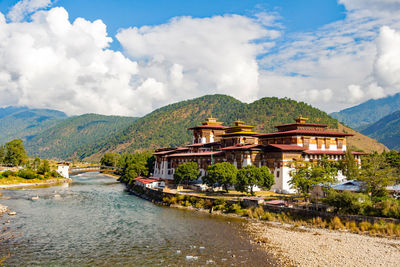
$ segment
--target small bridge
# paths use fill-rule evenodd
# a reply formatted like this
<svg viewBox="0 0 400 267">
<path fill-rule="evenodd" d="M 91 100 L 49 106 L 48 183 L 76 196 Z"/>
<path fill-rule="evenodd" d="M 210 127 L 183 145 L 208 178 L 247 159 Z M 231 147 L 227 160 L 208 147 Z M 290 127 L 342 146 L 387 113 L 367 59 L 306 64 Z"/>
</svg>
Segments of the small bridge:
<svg viewBox="0 0 400 267">
<path fill-rule="evenodd" d="M 73 168 L 69 169 L 68 173 L 74 175 L 72 174 L 76 174 L 88 172 L 113 172 L 113 173 L 120 170 L 121 169 L 117 167 L 107 166 L 103 166 L 99 165 L 101 166 L 95 166 L 81 167 Z"/>
</svg>

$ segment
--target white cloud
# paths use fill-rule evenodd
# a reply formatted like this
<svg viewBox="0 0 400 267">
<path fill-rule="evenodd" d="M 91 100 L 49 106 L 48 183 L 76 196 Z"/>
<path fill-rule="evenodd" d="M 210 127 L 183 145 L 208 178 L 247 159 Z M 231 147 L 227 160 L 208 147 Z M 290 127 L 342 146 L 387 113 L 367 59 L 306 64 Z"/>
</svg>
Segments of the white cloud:
<svg viewBox="0 0 400 267">
<path fill-rule="evenodd" d="M 176 18 L 162 25 L 121 30 L 117 36 L 129 57 L 108 48 L 113 39 L 107 36 L 106 25 L 100 20 L 91 22 L 79 17 L 72 24 L 64 8 L 58 7 L 45 11 L 38 11 L 33 14 L 30 22 L 7 22 L 0 17 L 0 105 L 23 105 L 59 109 L 71 114 L 78 114 L 88 112 L 140 116 L 169 103 L 210 93 L 226 93 L 247 101 L 254 100 L 258 94 L 258 81 L 259 71 L 256 56 L 265 51 L 266 44 L 253 42 L 260 38 L 273 38 L 277 35 L 275 30 L 268 31 L 254 19 L 235 15 L 219 16 L 201 19 L 186 17 Z"/>
<path fill-rule="evenodd" d="M 232 95 L 244 101 L 250 101 L 257 98 L 259 87 L 258 80 L 259 72 L 256 56 L 265 51 L 265 44 L 259 44 L 253 41 L 262 38 L 269 38 L 273 39 L 277 37 L 276 30 L 267 30 L 254 20 L 246 17 L 235 15 L 227 15 L 201 19 L 188 17 L 175 18 L 163 25 L 124 29 L 117 34 L 117 38 L 130 57 L 139 61 L 142 76 L 154 77 L 167 85 L 171 98 L 176 100 L 203 95 L 209 93 L 223 93 Z M 166 70 L 171 71 L 172 84 L 169 84 L 168 77 Z"/>
<path fill-rule="evenodd" d="M 27 15 L 32 13 L 40 9 L 48 7 L 52 4 L 52 0 L 23 0 L 18 2 L 11 8 L 11 9 L 7 16 L 11 21 L 18 22 L 23 20 Z"/>
<path fill-rule="evenodd" d="M 374 67 L 375 72 L 378 82 L 381 86 L 395 88 L 400 88 L 400 31 L 397 31 L 386 26 L 381 28 L 379 36 L 377 40 L 377 45 L 378 51 Z"/>
<path fill-rule="evenodd" d="M 351 102 L 355 102 L 364 97 L 364 93 L 359 85 L 356 85 L 352 84 L 348 86 L 347 89 L 349 93 L 350 100 Z"/>
<path fill-rule="evenodd" d="M 371 16 L 382 16 L 393 14 L 400 15 L 398 14 L 400 7 L 400 0 L 338 0 L 339 3 L 344 4 L 347 10 L 361 12 L 366 15 Z"/>
</svg>

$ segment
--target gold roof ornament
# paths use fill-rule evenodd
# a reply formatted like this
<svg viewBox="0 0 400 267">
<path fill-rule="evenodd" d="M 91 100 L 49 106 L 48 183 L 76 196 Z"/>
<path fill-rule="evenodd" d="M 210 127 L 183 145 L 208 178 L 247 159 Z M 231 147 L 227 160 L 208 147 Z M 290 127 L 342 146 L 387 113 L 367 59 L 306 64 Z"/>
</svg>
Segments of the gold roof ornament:
<svg viewBox="0 0 400 267">
<path fill-rule="evenodd" d="M 212 115 L 210 117 L 205 119 L 205 122 L 202 122 L 202 125 L 220 125 L 223 123 L 221 122 L 216 121 L 218 120 L 217 118 L 213 118 Z"/>
<path fill-rule="evenodd" d="M 304 117 L 301 115 L 300 114 L 298 118 L 295 118 L 296 123 L 306 123 L 308 119 L 309 118 Z"/>
<path fill-rule="evenodd" d="M 239 119 L 234 122 L 235 124 L 235 126 L 239 126 L 244 125 L 244 121 L 241 120 Z"/>
</svg>

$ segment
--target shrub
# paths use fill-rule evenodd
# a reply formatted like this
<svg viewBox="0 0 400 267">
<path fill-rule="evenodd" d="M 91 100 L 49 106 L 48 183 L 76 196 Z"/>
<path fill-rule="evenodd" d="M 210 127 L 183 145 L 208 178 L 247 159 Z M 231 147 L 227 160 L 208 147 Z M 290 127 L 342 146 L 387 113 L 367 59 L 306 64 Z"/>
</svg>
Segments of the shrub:
<svg viewBox="0 0 400 267">
<path fill-rule="evenodd" d="M 376 208 L 380 214 L 382 216 L 396 218 L 400 218 L 400 203 L 398 200 L 392 199 L 387 199 L 380 202 L 376 203 Z"/>
<path fill-rule="evenodd" d="M 25 179 L 34 179 L 38 177 L 36 173 L 34 171 L 30 170 L 19 170 L 17 174 L 17 176 L 18 176 Z"/>
<path fill-rule="evenodd" d="M 360 224 L 359 222 L 359 226 L 358 224 L 360 230 L 363 232 L 369 231 L 371 227 L 371 224 L 368 222 L 361 222 Z"/>
<path fill-rule="evenodd" d="M 2 174 L 2 176 L 7 178 L 11 176 L 15 176 L 15 172 L 8 170 L 6 172 L 5 170 Z"/>
<path fill-rule="evenodd" d="M 343 223 L 341 222 L 340 217 L 339 219 L 336 215 L 334 218 L 333 217 L 330 223 L 330 227 L 331 227 L 336 230 L 341 229 L 345 228 L 344 227 Z"/>
<path fill-rule="evenodd" d="M 217 210 L 225 210 L 226 208 L 226 204 L 227 204 L 225 200 L 223 199 L 216 199 L 213 204 L 214 205 L 214 209 Z"/>
<path fill-rule="evenodd" d="M 201 209 L 206 208 L 206 201 L 203 199 L 197 199 L 199 200 L 195 203 L 195 207 Z"/>
<path fill-rule="evenodd" d="M 331 191 L 325 199 L 323 199 L 323 202 L 329 205 L 334 207 L 335 212 L 339 213 L 348 214 L 364 214 L 367 208 L 372 207 L 372 204 L 368 196 L 364 194 L 358 193 L 353 193 L 348 191 L 340 192 Z"/>
</svg>

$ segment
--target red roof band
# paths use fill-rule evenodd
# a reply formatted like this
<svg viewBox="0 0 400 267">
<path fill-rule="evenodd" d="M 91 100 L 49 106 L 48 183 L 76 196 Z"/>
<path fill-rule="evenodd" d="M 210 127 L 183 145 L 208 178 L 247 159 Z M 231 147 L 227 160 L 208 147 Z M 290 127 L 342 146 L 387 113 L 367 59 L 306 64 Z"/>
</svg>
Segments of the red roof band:
<svg viewBox="0 0 400 267">
<path fill-rule="evenodd" d="M 329 131 L 323 131 L 305 130 L 291 130 L 289 131 L 277 132 L 255 135 L 257 137 L 271 137 L 278 136 L 297 135 L 307 135 L 326 136 L 342 136 L 340 137 L 349 136 L 353 136 L 353 134 L 337 132 Z"/>
</svg>

